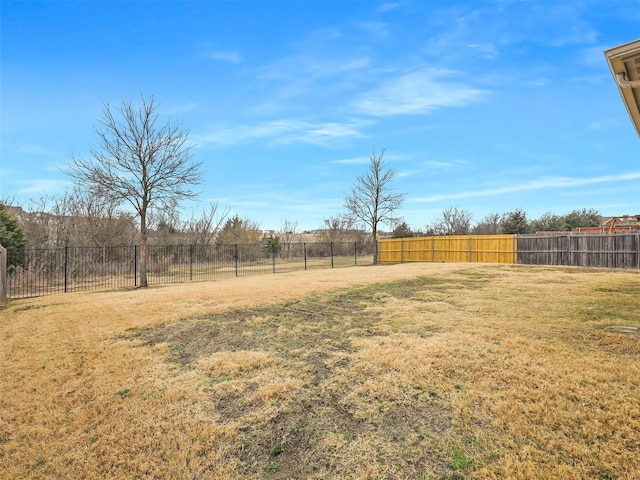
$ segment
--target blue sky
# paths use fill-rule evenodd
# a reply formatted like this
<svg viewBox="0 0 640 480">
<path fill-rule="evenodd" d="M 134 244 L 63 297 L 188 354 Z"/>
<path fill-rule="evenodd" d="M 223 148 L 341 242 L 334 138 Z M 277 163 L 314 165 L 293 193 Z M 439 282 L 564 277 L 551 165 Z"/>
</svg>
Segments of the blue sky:
<svg viewBox="0 0 640 480">
<path fill-rule="evenodd" d="M 280 229 L 284 219 L 298 223 L 298 231 L 321 227 L 324 219 L 344 213 L 343 201 L 358 175 L 365 174 L 370 153 L 384 150 L 390 166 L 399 171 L 393 189 L 407 194 L 401 214 L 411 227 L 422 230 L 450 206 L 469 211 L 476 222 L 488 214 L 524 209 L 532 219 L 550 211 L 560 215 L 579 208 L 595 208 L 605 215 L 639 214 L 640 144 L 609 71 L 603 50 L 640 38 L 640 2 L 636 1 L 346 1 L 2 1 L 1 6 L 1 103 L 0 198 L 13 199 L 26 207 L 31 199 L 62 193 L 70 182 L 61 170 L 72 155 L 85 156 L 97 142 L 92 129 L 101 116 L 104 102 L 138 101 L 141 95 L 154 95 L 161 104 L 161 117 L 181 122 L 196 144 L 194 159 L 203 162 L 205 171 L 199 202 L 185 205 L 185 211 L 205 208 L 211 200 L 268 229 Z"/>
</svg>

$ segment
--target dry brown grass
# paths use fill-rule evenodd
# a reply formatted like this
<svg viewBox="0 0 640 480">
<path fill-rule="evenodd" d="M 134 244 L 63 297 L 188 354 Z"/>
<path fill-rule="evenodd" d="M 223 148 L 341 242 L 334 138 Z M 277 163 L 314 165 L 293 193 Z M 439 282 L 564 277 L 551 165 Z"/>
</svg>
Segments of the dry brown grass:
<svg viewBox="0 0 640 480">
<path fill-rule="evenodd" d="M 415 479 L 507 478 L 564 479 L 640 479 L 640 334 L 609 331 L 610 325 L 640 327 L 637 299 L 640 292 L 640 272 L 467 264 L 414 264 L 313 271 L 136 290 L 62 295 L 11 302 L 0 309 L 0 478 Z"/>
</svg>

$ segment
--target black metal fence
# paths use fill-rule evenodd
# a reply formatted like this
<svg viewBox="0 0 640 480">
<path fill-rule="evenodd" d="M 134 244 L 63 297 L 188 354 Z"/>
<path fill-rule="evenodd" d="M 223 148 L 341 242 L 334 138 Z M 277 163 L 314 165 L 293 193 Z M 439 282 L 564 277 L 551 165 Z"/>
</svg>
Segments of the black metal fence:
<svg viewBox="0 0 640 480">
<path fill-rule="evenodd" d="M 281 273 L 290 271 L 372 264 L 373 258 L 368 246 L 355 242 L 320 242 L 316 243 L 289 243 L 272 248 L 264 244 L 147 246 L 147 285 L 154 285 L 269 273 Z M 113 247 L 70 247 L 50 249 L 24 249 L 7 251 L 8 268 L 6 282 L 6 296 L 11 299 L 41 296 L 57 293 L 137 287 L 140 281 L 141 253 L 139 246 L 117 246 Z"/>
</svg>

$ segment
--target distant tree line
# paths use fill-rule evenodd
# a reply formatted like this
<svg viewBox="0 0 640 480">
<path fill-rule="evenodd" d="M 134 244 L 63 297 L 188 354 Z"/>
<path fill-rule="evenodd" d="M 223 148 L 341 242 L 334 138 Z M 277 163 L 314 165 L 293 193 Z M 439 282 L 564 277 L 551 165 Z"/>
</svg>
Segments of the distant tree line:
<svg viewBox="0 0 640 480">
<path fill-rule="evenodd" d="M 96 198 L 89 192 L 83 192 L 77 188 L 58 197 L 49 195 L 33 200 L 25 208 L 7 200 L 0 200 L 4 214 L 18 223 L 24 235 L 24 241 L 20 248 L 56 248 L 76 246 L 89 246 L 98 247 L 132 245 L 139 241 L 139 232 L 133 215 L 110 204 L 103 199 Z M 151 243 L 166 245 L 182 243 L 191 244 L 211 244 L 222 223 L 228 214 L 228 210 L 222 209 L 213 201 L 208 207 L 199 213 L 195 213 L 185 220 L 181 220 L 176 212 L 157 214 L 152 217 L 150 232 Z M 19 247 L 12 242 L 7 248 Z M 0 236 L 0 243 L 6 245 Z"/>
<path fill-rule="evenodd" d="M 96 198 L 92 192 L 76 188 L 59 196 L 47 195 L 31 201 L 25 208 L 8 199 L 0 199 L 0 244 L 10 250 L 25 249 L 45 249 L 71 247 L 96 247 L 121 246 L 138 244 L 140 235 L 134 215 L 120 209 L 103 198 Z M 229 209 L 220 207 L 216 202 L 211 202 L 206 209 L 183 220 L 177 211 L 159 212 L 150 217 L 147 235 L 149 245 L 173 246 L 178 245 L 212 245 L 263 244 L 265 254 L 275 254 L 284 258 L 293 252 L 294 244 L 301 242 L 303 237 L 307 242 L 357 242 L 361 249 L 368 244 L 369 236 L 366 231 L 357 229 L 346 215 L 327 218 L 316 234 L 301 237 L 297 221 L 283 218 L 281 227 L 276 231 L 263 232 L 258 221 L 237 214 L 231 215 Z M 22 266 L 16 261 L 14 266 Z"/>
<path fill-rule="evenodd" d="M 574 210 L 564 215 L 558 215 L 548 211 L 538 218 L 530 220 L 526 211 L 519 209 L 509 212 L 488 214 L 475 224 L 471 212 L 455 207 L 444 209 L 441 215 L 423 229 L 413 229 L 403 221 L 397 224 L 392 233 L 393 238 L 421 236 L 450 235 L 465 235 L 472 234 L 476 235 L 493 234 L 528 234 L 543 231 L 570 231 L 575 228 L 600 226 L 601 221 L 601 215 L 596 209 L 580 209 Z"/>
</svg>

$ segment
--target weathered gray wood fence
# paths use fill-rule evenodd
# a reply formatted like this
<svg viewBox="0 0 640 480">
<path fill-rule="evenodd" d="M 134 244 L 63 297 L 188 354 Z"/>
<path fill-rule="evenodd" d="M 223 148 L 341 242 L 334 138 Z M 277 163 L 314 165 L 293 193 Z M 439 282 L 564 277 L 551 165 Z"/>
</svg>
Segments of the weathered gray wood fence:
<svg viewBox="0 0 640 480">
<path fill-rule="evenodd" d="M 627 232 L 623 233 L 597 234 L 570 233 L 547 235 L 517 235 L 517 258 L 519 264 L 552 265 L 578 266 L 591 267 L 636 269 L 640 268 L 640 232 Z"/>
</svg>

